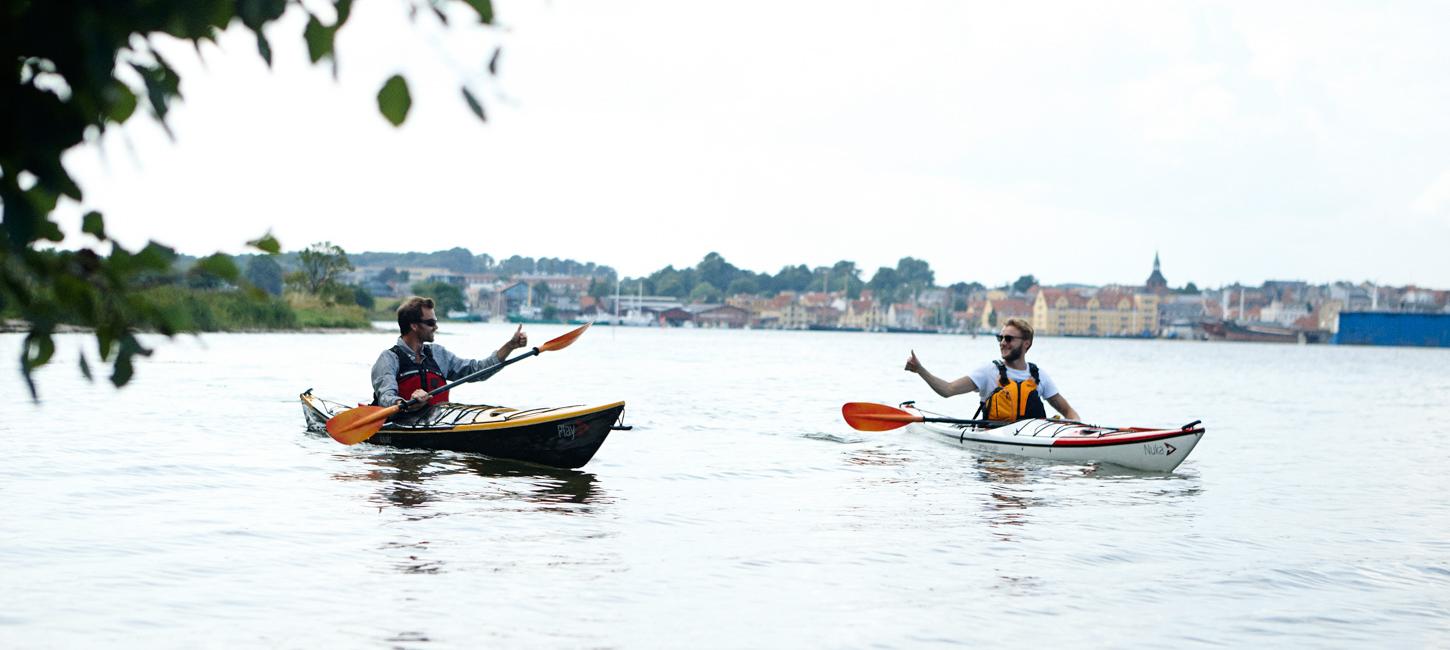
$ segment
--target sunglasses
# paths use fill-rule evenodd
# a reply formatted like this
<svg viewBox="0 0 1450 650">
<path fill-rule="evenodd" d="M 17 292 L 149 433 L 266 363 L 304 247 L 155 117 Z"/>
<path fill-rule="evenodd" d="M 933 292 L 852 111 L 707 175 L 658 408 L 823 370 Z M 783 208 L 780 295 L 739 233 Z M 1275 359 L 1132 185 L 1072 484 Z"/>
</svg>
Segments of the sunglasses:
<svg viewBox="0 0 1450 650">
<path fill-rule="evenodd" d="M 436 328 L 438 324 L 437 319 L 422 319 L 417 322 L 430 327 Z"/>
<path fill-rule="evenodd" d="M 1009 344 L 1017 340 L 1025 340 L 1024 337 L 1017 336 L 1011 335 L 1007 335 L 997 334 L 996 339 L 1000 342 L 1005 342 Z"/>
</svg>

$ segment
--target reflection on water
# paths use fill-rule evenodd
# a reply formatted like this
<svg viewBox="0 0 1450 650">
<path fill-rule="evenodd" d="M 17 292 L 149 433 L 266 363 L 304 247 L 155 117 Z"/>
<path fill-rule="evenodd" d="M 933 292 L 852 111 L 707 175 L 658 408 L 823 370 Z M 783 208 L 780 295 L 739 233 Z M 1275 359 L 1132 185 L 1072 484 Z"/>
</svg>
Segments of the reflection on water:
<svg viewBox="0 0 1450 650">
<path fill-rule="evenodd" d="M 854 450 L 846 456 L 847 464 L 862 466 L 896 467 L 905 466 L 911 458 L 906 455 L 877 448 L 863 448 Z"/>
<path fill-rule="evenodd" d="M 992 529 L 992 534 L 1002 541 L 1013 541 L 1012 529 L 1026 524 L 1028 520 L 1028 508 L 1040 502 L 1032 494 L 1031 488 L 1026 483 L 1027 473 L 1023 467 L 1009 460 L 987 456 L 975 456 L 974 467 L 979 479 L 988 486 L 988 498 L 984 504 L 987 514 L 986 520 Z"/>
<path fill-rule="evenodd" d="M 1165 499 L 1194 498 L 1203 492 L 1198 474 L 1189 472 L 1167 474 L 1129 469 L 1109 464 L 1059 465 L 1033 460 L 985 455 L 973 457 L 973 467 L 978 478 L 987 488 L 988 498 L 984 504 L 988 522 L 996 536 L 1005 542 L 1013 539 L 1012 529 L 1025 525 L 1030 519 L 1031 511 L 1046 506 L 1066 506 L 1076 487 L 1063 494 L 1064 480 L 1092 480 L 1109 488 L 1102 496 L 1115 505 L 1161 505 Z"/>
<path fill-rule="evenodd" d="M 398 509 L 407 523 L 479 512 L 479 506 L 490 513 L 507 514 L 536 512 L 591 516 L 597 507 L 610 502 L 597 487 L 593 473 L 553 468 L 456 452 L 380 448 L 362 460 L 365 469 L 334 474 L 335 481 L 364 481 L 376 484 L 376 489 L 367 499 L 381 511 L 391 506 Z M 438 553 L 426 538 L 383 542 L 379 547 L 387 559 L 384 571 L 416 575 L 439 574 L 449 570 L 447 561 L 435 558 Z M 431 534 L 430 529 L 409 527 L 398 529 L 405 535 Z M 356 457 L 338 456 L 351 467 L 357 467 Z"/>
<path fill-rule="evenodd" d="M 580 515 L 592 514 L 594 507 L 609 502 L 597 489 L 595 475 L 584 471 L 554 468 L 460 453 L 382 448 L 363 461 L 372 469 L 360 472 L 346 472 L 333 475 L 337 481 L 372 481 L 379 484 L 373 502 L 405 509 L 418 509 L 441 499 L 454 504 L 466 499 L 513 502 L 522 500 L 528 507 L 508 509 L 541 511 Z M 418 514 L 409 518 L 429 516 Z"/>
<path fill-rule="evenodd" d="M 422 632 L 412 631 L 404 631 L 384 638 L 384 641 L 389 644 L 393 648 L 401 648 L 424 647 L 431 641 L 428 635 Z"/>
</svg>

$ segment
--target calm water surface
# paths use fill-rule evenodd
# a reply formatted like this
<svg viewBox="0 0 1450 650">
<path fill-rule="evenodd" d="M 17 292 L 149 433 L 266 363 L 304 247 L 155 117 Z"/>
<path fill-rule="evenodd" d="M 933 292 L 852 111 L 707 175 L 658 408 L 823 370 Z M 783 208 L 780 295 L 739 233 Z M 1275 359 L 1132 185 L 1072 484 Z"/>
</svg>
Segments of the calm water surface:
<svg viewBox="0 0 1450 650">
<path fill-rule="evenodd" d="M 1210 431 L 1186 463 L 1171 475 L 980 456 L 905 432 L 855 433 L 838 417 L 841 402 L 918 400 L 928 409 L 971 416 L 973 397 L 940 400 L 900 366 L 911 348 L 938 374 L 957 376 L 996 354 L 988 337 L 600 328 L 568 349 L 517 364 L 490 381 L 454 391 L 457 400 L 527 406 L 628 400 L 629 432 L 616 432 L 583 471 L 550 470 L 467 455 L 344 446 L 305 432 L 297 396 L 304 388 L 338 401 L 369 399 L 368 367 L 394 334 L 210 335 L 164 343 L 122 392 L 81 380 L 74 361 L 85 337 L 63 340 L 56 365 L 39 373 L 43 403 L 30 405 L 13 363 L 0 367 L 0 392 L 12 401 L 0 423 L 8 448 L 0 461 L 0 647 L 667 647 L 911 647 L 945 645 L 1448 647 L 1450 637 L 1450 350 L 1259 345 L 1043 338 L 1032 352 L 1086 419 L 1112 424 L 1175 425 L 1202 418 Z M 511 327 L 447 324 L 438 342 L 480 356 L 503 342 Z M 21 338 L 2 336 L 0 358 L 16 359 Z M 530 338 L 539 343 L 567 329 L 535 325 Z"/>
</svg>

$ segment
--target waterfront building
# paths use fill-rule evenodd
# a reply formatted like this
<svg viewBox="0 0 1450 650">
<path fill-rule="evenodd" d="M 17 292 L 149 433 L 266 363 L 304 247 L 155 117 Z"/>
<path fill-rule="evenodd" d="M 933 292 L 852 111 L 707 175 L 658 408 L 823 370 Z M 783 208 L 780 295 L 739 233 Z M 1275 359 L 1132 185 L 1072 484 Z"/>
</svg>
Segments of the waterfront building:
<svg viewBox="0 0 1450 650">
<path fill-rule="evenodd" d="M 826 304 L 806 307 L 811 317 L 810 318 L 808 327 L 816 327 L 829 329 L 839 327 L 839 321 L 843 312 L 833 306 Z"/>
<path fill-rule="evenodd" d="M 1216 318 L 1218 303 L 1207 300 L 1202 292 L 1192 294 L 1172 294 L 1164 295 L 1159 305 L 1160 328 L 1159 336 L 1167 338 L 1188 339 L 1198 340 L 1209 338 L 1202 325 L 1205 319 Z"/>
<path fill-rule="evenodd" d="M 571 295 L 586 294 L 593 279 L 587 276 L 548 275 L 532 274 L 520 274 L 513 278 L 518 281 L 524 282 L 531 286 L 536 286 L 541 282 L 547 286 L 551 294 L 560 295 L 564 294 Z"/>
<path fill-rule="evenodd" d="M 889 305 L 885 314 L 885 326 L 889 329 L 897 329 L 915 331 L 924 329 L 930 322 L 931 311 L 914 303 L 902 302 Z"/>
<path fill-rule="evenodd" d="M 1004 297 L 996 299 L 988 299 L 985 303 L 981 314 L 980 329 L 987 331 L 993 330 L 1000 324 L 1011 318 L 1033 319 L 1033 307 L 1026 300 Z M 1034 328 L 1038 327 L 1034 321 Z"/>
<path fill-rule="evenodd" d="M 879 331 L 886 327 L 886 314 L 871 300 L 864 299 L 849 302 L 845 312 L 839 320 L 839 327 L 858 329 L 869 331 Z"/>
<path fill-rule="evenodd" d="M 746 327 L 750 322 L 752 314 L 748 311 L 739 307 L 726 304 L 712 304 L 710 305 L 691 305 L 686 307 L 693 315 L 695 323 L 700 327 L 739 329 Z"/>
<path fill-rule="evenodd" d="M 1437 347 L 1450 347 L 1450 313 L 1378 312 L 1346 312 L 1340 313 L 1338 327 L 1333 341 L 1338 344 L 1383 345 Z"/>
<path fill-rule="evenodd" d="M 792 301 L 779 309 L 777 319 L 778 325 L 781 329 L 800 330 L 808 329 L 814 322 L 813 314 L 808 307 L 798 302 Z"/>
<path fill-rule="evenodd" d="M 1057 289 L 1043 289 L 1038 291 L 1031 308 L 1031 321 L 1037 332 L 1046 335 L 1085 336 L 1158 336 L 1162 330 L 1158 311 L 1164 297 L 1159 294 L 1142 292 L 1123 287 L 1105 287 L 1087 296 L 1072 291 Z"/>
<path fill-rule="evenodd" d="M 1259 321 L 1273 323 L 1287 326 L 1291 325 L 1311 314 L 1313 310 L 1307 303 L 1295 302 L 1286 304 L 1278 299 L 1274 299 L 1259 311 Z"/>
</svg>

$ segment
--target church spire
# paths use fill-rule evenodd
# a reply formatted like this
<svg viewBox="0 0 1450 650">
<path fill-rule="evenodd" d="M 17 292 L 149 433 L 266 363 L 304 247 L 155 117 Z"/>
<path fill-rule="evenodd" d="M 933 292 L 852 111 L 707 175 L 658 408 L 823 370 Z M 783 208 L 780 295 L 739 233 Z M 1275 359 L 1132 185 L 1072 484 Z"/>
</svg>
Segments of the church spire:
<svg viewBox="0 0 1450 650">
<path fill-rule="evenodd" d="M 1157 250 L 1155 253 L 1152 272 L 1145 283 L 1145 287 L 1147 291 L 1160 294 L 1167 293 L 1167 282 L 1161 272 L 1161 267 L 1160 260 Z"/>
</svg>

